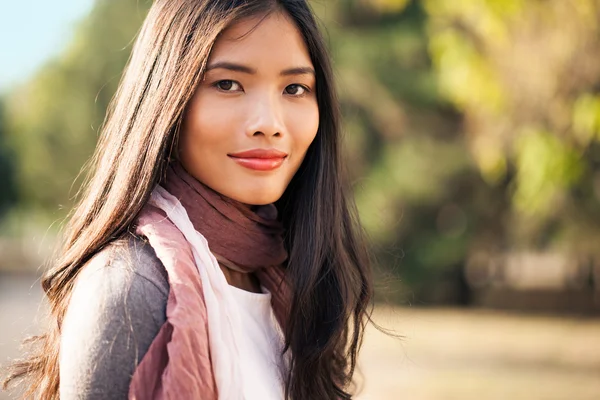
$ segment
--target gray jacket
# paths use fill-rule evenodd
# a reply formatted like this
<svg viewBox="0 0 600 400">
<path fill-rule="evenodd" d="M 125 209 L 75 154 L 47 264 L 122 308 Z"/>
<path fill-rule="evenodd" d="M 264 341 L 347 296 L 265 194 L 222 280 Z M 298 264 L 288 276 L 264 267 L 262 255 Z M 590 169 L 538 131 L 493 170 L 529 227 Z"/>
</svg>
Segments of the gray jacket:
<svg viewBox="0 0 600 400">
<path fill-rule="evenodd" d="M 166 307 L 169 290 L 167 273 L 151 246 L 139 238 L 133 236 L 108 245 L 85 265 L 77 278 L 62 327 L 60 350 L 60 400 L 85 399 L 126 399 L 131 378 L 136 366 L 141 360 L 166 319 Z"/>
</svg>

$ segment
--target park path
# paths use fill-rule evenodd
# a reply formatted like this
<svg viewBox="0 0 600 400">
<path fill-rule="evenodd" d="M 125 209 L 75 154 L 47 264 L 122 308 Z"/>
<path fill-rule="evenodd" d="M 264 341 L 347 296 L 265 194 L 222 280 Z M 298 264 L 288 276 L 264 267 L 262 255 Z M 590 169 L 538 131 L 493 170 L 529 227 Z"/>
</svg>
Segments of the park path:
<svg viewBox="0 0 600 400">
<path fill-rule="evenodd" d="M 600 400 L 600 319 L 521 315 L 483 310 L 439 309 L 378 307 L 374 315 L 375 322 L 403 336 L 401 340 L 385 335 L 372 327 L 368 328 L 360 361 L 364 385 L 359 400 Z M 0 363 L 4 364 L 8 358 L 18 356 L 18 342 L 25 332 L 34 333 L 43 313 L 40 309 L 41 290 L 35 277 L 0 275 Z M 0 400 L 10 399 L 8 394 L 0 392 Z"/>
</svg>

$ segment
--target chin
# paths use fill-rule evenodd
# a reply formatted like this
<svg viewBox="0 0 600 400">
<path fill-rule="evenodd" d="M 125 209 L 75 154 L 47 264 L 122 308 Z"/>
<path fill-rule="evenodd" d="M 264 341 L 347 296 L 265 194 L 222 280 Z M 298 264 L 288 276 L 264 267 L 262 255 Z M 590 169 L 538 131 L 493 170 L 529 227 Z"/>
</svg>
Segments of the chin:
<svg viewBox="0 0 600 400">
<path fill-rule="evenodd" d="M 243 203 L 250 205 L 265 205 L 270 204 L 276 202 L 280 198 L 284 191 L 279 190 L 275 190 L 272 188 L 267 189 L 267 188 L 262 189 L 254 188 L 238 194 L 240 196 L 235 196 L 235 200 L 237 200 Z"/>
<path fill-rule="evenodd" d="M 279 196 L 244 196 L 244 198 L 238 200 L 244 203 L 250 205 L 256 205 L 254 206 L 265 205 L 270 204 L 275 202 L 281 197 Z"/>
</svg>

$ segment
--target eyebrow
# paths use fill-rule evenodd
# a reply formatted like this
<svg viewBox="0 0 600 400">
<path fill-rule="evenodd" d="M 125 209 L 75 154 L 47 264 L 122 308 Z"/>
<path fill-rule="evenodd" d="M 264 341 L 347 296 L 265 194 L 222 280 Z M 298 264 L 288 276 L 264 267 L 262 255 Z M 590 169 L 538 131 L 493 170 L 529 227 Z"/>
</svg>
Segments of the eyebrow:
<svg viewBox="0 0 600 400">
<path fill-rule="evenodd" d="M 243 65 L 229 62 L 222 61 L 224 62 L 217 62 L 206 67 L 206 72 L 216 69 L 224 69 L 232 71 L 250 74 L 256 74 L 257 70 L 253 68 Z M 315 70 L 311 67 L 296 67 L 292 68 L 286 69 L 280 72 L 280 76 L 303 75 L 315 75 Z"/>
</svg>

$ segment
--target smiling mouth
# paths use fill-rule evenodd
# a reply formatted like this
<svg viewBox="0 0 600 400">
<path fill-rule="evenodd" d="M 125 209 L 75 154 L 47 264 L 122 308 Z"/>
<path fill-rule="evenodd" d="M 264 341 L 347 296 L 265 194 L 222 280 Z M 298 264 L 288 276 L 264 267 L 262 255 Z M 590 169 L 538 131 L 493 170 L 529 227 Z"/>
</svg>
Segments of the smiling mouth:
<svg viewBox="0 0 600 400">
<path fill-rule="evenodd" d="M 255 149 L 227 155 L 241 166 L 249 169 L 261 171 L 270 171 L 279 168 L 283 163 L 287 157 L 287 153 L 282 152 L 274 149 Z"/>
</svg>

